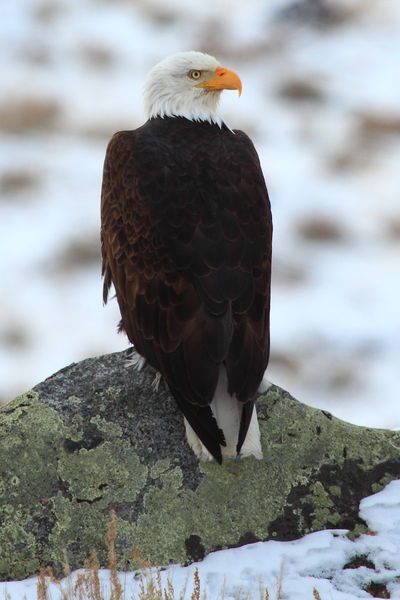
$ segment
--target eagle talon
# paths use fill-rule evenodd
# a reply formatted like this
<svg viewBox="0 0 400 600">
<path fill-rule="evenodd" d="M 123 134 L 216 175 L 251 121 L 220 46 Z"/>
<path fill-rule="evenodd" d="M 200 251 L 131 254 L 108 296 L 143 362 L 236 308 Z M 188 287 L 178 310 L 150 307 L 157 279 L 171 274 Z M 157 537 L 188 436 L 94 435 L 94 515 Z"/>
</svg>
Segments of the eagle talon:
<svg viewBox="0 0 400 600">
<path fill-rule="evenodd" d="M 151 384 L 151 387 L 153 391 L 157 392 L 159 389 L 160 384 L 162 380 L 162 374 L 159 372 L 157 372 Z"/>
<path fill-rule="evenodd" d="M 126 368 L 130 368 L 132 367 L 139 372 L 143 369 L 146 363 L 146 359 L 135 351 L 134 349 L 132 353 L 132 354 L 127 360 L 127 361 L 125 365 Z"/>
</svg>

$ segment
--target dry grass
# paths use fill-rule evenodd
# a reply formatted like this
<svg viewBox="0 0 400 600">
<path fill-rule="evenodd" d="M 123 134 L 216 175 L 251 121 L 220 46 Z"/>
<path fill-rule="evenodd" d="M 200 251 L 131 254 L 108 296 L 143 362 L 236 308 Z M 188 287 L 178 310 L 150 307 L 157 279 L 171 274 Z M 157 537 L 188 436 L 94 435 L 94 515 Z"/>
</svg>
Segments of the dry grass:
<svg viewBox="0 0 400 600">
<path fill-rule="evenodd" d="M 299 262 L 297 257 L 293 257 L 291 261 L 285 258 L 278 256 L 275 261 L 274 268 L 274 281 L 282 286 L 291 286 L 304 283 L 308 278 L 307 267 Z"/>
<path fill-rule="evenodd" d="M 102 69 L 112 67 L 116 61 L 116 57 L 111 49 L 104 45 L 87 42 L 78 48 L 79 57 L 89 68 Z"/>
<path fill-rule="evenodd" d="M 342 224 L 335 222 L 329 218 L 324 216 L 310 216 L 298 224 L 297 230 L 299 235 L 305 240 L 315 242 L 335 242 L 344 240 L 346 236 L 346 233 L 343 229 Z"/>
<path fill-rule="evenodd" d="M 50 261 L 42 266 L 51 272 L 55 272 L 59 274 L 69 274 L 75 271 L 95 264 L 99 264 L 101 258 L 100 245 L 100 240 L 98 234 L 90 234 L 85 238 L 78 238 L 68 241 L 52 261 Z"/>
<path fill-rule="evenodd" d="M 97 550 L 93 550 L 89 559 L 84 562 L 83 568 L 72 577 L 66 554 L 64 558 L 64 573 L 65 577 L 62 582 L 54 574 L 53 569 L 49 566 L 40 570 L 37 583 L 37 600 L 51 600 L 51 583 L 56 585 L 62 600 L 122 600 L 129 597 L 133 600 L 183 600 L 186 591 L 186 587 L 177 595 L 171 581 L 167 580 L 166 586 L 161 582 L 161 568 L 152 568 L 148 560 L 141 559 L 139 549 L 135 548 L 133 552 L 133 563 L 138 570 L 139 586 L 139 594 L 137 598 L 127 589 L 122 584 L 120 574 L 117 569 L 117 554 L 116 550 L 117 528 L 117 519 L 115 511 L 111 511 L 111 516 L 108 526 L 106 540 L 108 557 L 109 585 L 105 590 L 100 577 L 100 564 Z M 193 592 L 190 600 L 200 600 L 200 578 L 196 568 L 193 578 Z"/>
<path fill-rule="evenodd" d="M 362 3 L 340 3 L 330 2 L 326 0 L 297 0 L 290 3 L 277 12 L 278 20 L 284 22 L 292 22 L 310 27 L 327 29 L 340 26 L 345 25 L 362 17 L 363 13 Z"/>
<path fill-rule="evenodd" d="M 119 580 L 117 569 L 117 560 L 115 548 L 116 534 L 116 527 L 117 519 L 115 511 L 111 511 L 111 519 L 108 525 L 107 543 L 108 553 L 108 560 L 110 572 L 110 578 L 112 589 L 111 600 L 121 600 L 123 592 L 122 586 Z"/>
<path fill-rule="evenodd" d="M 133 552 L 133 565 L 138 572 L 135 580 L 139 581 L 139 590 L 138 594 L 124 586 L 121 580 L 121 576 L 117 569 L 116 541 L 117 537 L 117 516 L 112 510 L 106 538 L 108 554 L 109 584 L 106 590 L 100 576 L 100 565 L 97 551 L 93 550 L 89 559 L 84 562 L 83 568 L 72 577 L 66 554 L 64 556 L 64 573 L 65 577 L 62 582 L 55 576 L 51 567 L 41 568 L 38 578 L 36 592 L 38 600 L 52 600 L 51 584 L 57 585 L 59 596 L 62 600 L 123 600 L 127 599 L 134 600 L 184 600 L 188 581 L 178 593 L 169 577 L 163 584 L 161 574 L 161 568 L 151 566 L 149 561 L 141 558 L 139 549 L 135 548 Z M 275 595 L 273 599 L 265 585 L 260 584 L 260 600 L 281 600 L 283 596 L 282 588 L 284 576 L 282 563 L 280 572 L 276 585 Z M 202 590 L 199 572 L 197 567 L 193 574 L 193 587 L 190 600 L 206 600 L 206 596 Z M 241 589 L 235 593 L 236 600 L 251 600 L 250 593 L 243 595 Z M 317 590 L 313 588 L 313 596 L 315 600 L 322 600 Z M 217 596 L 223 600 L 226 596 L 224 587 Z"/>
<path fill-rule="evenodd" d="M 16 133 L 34 129 L 50 129 L 54 127 L 58 118 L 61 114 L 61 107 L 56 100 L 49 98 L 40 98 L 28 97 L 10 98 L 0 106 L 0 128 L 4 131 L 12 132 Z"/>
<path fill-rule="evenodd" d="M 400 133 L 400 112 L 365 111 L 353 114 L 353 128 L 347 132 L 346 142 L 342 148 L 338 148 L 326 157 L 326 163 L 328 168 L 336 172 L 353 172 L 357 170 L 364 170 L 378 167 L 382 153 L 382 147 L 388 144 L 396 143 Z"/>
<path fill-rule="evenodd" d="M 277 94 L 286 100 L 296 102 L 322 102 L 324 99 L 324 94 L 321 88 L 313 82 L 307 79 L 289 79 L 282 82 L 277 89 Z"/>
<path fill-rule="evenodd" d="M 7 170 L 0 174 L 0 192 L 6 196 L 10 196 L 14 197 L 18 193 L 37 189 L 40 182 L 40 175 L 34 171 L 20 168 L 22 169 L 17 169 Z"/>
<path fill-rule="evenodd" d="M 388 222 L 386 226 L 386 237 L 390 240 L 396 241 L 400 241 L 400 218 L 394 218 Z"/>
<path fill-rule="evenodd" d="M 292 354 L 289 352 L 280 352 L 279 350 L 275 350 L 271 352 L 270 361 L 270 367 L 275 371 L 281 371 L 285 373 L 294 375 L 299 373 L 301 369 L 301 363 L 298 356 L 294 353 Z"/>
<path fill-rule="evenodd" d="M 400 132 L 400 114 L 396 113 L 389 114 L 378 112 L 366 112 L 358 115 L 359 121 L 359 126 L 360 134 L 364 137 L 376 140 L 377 136 L 398 136 Z"/>
<path fill-rule="evenodd" d="M 0 344 L 7 348 L 7 350 L 17 350 L 25 348 L 30 344 L 31 340 L 26 327 L 24 324 L 25 323 L 13 321 L 9 318 L 9 322 L 0 327 Z"/>
<path fill-rule="evenodd" d="M 36 6 L 34 10 L 34 16 L 40 23 L 48 25 L 52 23 L 63 15 L 66 9 L 66 4 L 62 2 L 58 2 L 54 0 L 44 0 Z"/>
<path fill-rule="evenodd" d="M 332 154 L 327 159 L 327 167 L 335 172 L 344 173 L 353 172 L 357 170 L 363 170 L 374 165 L 374 160 L 361 140 L 358 144 L 357 142 L 351 146 L 347 147 Z"/>
</svg>

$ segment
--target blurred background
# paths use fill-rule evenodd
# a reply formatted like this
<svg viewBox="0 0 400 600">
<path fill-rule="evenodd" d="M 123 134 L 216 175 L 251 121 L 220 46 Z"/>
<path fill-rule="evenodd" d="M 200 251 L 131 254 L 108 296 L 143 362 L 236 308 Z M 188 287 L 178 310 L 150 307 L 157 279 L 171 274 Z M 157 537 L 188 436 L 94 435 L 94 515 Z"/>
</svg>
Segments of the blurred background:
<svg viewBox="0 0 400 600">
<path fill-rule="evenodd" d="M 222 64 L 239 72 L 243 82 L 243 96 L 225 92 L 220 110 L 228 125 L 246 130 L 257 146 L 270 193 L 275 218 L 272 311 L 272 351 L 268 378 L 308 404 L 321 407 L 355 423 L 385 427 L 400 427 L 400 3 L 396 0 L 70 0 L 3 0 L 0 7 L 0 44 L 1 60 L 0 119 L 1 141 L 0 164 L 0 401 L 5 402 L 73 361 L 126 348 L 128 340 L 115 332 L 119 316 L 115 299 L 103 308 L 101 297 L 99 234 L 99 200 L 104 154 L 108 140 L 116 130 L 137 128 L 144 120 L 141 93 L 146 72 L 163 57 L 177 51 L 195 49 L 214 54 Z"/>
</svg>

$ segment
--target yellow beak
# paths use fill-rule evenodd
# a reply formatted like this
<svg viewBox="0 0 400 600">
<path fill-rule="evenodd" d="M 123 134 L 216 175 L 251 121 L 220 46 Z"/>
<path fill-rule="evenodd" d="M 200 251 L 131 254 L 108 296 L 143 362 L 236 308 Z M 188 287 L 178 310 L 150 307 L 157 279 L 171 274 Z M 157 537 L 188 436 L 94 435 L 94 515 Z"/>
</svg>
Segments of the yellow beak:
<svg viewBox="0 0 400 600">
<path fill-rule="evenodd" d="M 234 71 L 221 67 L 216 69 L 215 74 L 212 78 L 204 82 L 197 84 L 196 87 L 206 88 L 210 90 L 223 90 L 221 89 L 237 90 L 240 97 L 242 90 L 242 85 L 241 81 L 239 77 Z"/>
</svg>

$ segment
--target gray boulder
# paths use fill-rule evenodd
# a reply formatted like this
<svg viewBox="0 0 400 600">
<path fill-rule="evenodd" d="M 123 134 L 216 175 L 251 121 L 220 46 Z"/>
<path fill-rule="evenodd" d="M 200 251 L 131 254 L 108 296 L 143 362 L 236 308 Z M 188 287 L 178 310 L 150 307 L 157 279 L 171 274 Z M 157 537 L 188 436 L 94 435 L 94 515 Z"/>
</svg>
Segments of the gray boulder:
<svg viewBox="0 0 400 600">
<path fill-rule="evenodd" d="M 28 577 L 44 565 L 51 565 L 61 574 L 66 550 L 71 569 L 79 568 L 94 548 L 98 550 L 102 567 L 107 565 L 105 536 L 112 509 L 118 516 L 116 543 L 120 568 L 131 568 L 134 547 L 154 564 L 185 563 L 201 559 L 211 551 L 267 539 L 290 540 L 310 532 L 326 528 L 345 528 L 356 532 L 364 529 L 358 515 L 359 501 L 400 475 L 400 433 L 355 426 L 338 420 L 327 412 L 307 407 L 276 386 L 258 397 L 257 407 L 262 435 L 264 459 L 226 460 L 222 467 L 213 462 L 199 463 L 186 444 L 182 417 L 173 400 L 163 386 L 156 392 L 151 386 L 156 372 L 148 366 L 138 373 L 128 362 L 130 350 L 87 360 L 65 368 L 0 409 L 0 580 Z"/>
</svg>

